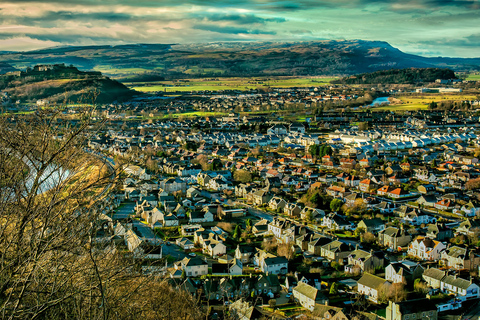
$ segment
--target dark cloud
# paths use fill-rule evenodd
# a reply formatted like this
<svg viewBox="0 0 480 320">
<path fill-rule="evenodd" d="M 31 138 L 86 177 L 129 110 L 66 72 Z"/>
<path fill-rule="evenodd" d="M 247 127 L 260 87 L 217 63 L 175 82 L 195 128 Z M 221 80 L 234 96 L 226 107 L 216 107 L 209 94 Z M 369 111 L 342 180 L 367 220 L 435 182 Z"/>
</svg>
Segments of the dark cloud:
<svg viewBox="0 0 480 320">
<path fill-rule="evenodd" d="M 275 22 L 279 23 L 287 21 L 285 18 L 264 18 L 251 14 L 231 14 L 211 13 L 207 14 L 201 13 L 203 14 L 190 14 L 190 18 L 202 19 L 213 22 L 218 22 L 227 21 L 242 25 L 253 24 L 264 24 L 268 22 Z"/>
<path fill-rule="evenodd" d="M 257 29 L 250 29 L 238 27 L 234 27 L 226 26 L 225 27 L 213 25 L 196 25 L 192 28 L 199 30 L 225 34 L 239 34 L 262 35 L 274 35 L 277 33 L 273 31 L 268 31 Z"/>
</svg>

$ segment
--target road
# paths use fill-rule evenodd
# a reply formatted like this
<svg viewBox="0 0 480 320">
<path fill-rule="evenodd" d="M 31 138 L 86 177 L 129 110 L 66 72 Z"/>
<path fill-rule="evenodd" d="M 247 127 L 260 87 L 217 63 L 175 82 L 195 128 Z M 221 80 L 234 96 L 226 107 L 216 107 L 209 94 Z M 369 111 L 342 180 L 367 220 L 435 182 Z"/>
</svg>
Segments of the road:
<svg viewBox="0 0 480 320">
<path fill-rule="evenodd" d="M 463 315 L 462 320 L 476 320 L 480 319 L 480 303 L 479 305 L 478 303 L 474 305 L 472 309 L 471 309 Z"/>
</svg>

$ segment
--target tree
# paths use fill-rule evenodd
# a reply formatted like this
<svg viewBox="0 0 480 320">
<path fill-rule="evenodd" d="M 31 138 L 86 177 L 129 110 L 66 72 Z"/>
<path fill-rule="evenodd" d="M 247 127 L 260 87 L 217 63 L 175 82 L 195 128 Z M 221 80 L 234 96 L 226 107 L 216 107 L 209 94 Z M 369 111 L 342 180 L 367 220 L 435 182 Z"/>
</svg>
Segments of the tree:
<svg viewBox="0 0 480 320">
<path fill-rule="evenodd" d="M 338 284 L 337 282 L 333 282 L 330 288 L 329 293 L 330 295 L 334 295 L 338 294 Z"/>
<path fill-rule="evenodd" d="M 269 299 L 268 303 L 271 308 L 275 307 L 276 305 L 276 299 Z"/>
<path fill-rule="evenodd" d="M 363 234 L 362 239 L 364 243 L 370 244 L 374 242 L 375 242 L 376 238 L 374 234 L 370 232 L 367 232 Z"/>
<path fill-rule="evenodd" d="M 480 189 L 480 178 L 475 178 L 477 179 L 472 179 L 468 180 L 465 184 L 465 188 L 468 190 Z"/>
<path fill-rule="evenodd" d="M 247 230 L 251 230 L 252 226 L 252 221 L 250 218 L 246 220 L 246 228 Z"/>
<path fill-rule="evenodd" d="M 358 125 L 358 127 L 360 131 L 364 131 L 368 130 L 369 126 L 368 122 L 360 122 Z"/>
<path fill-rule="evenodd" d="M 289 261 L 294 259 L 295 257 L 295 252 L 293 249 L 292 245 L 286 244 L 279 244 L 277 248 L 277 252 L 278 256 L 282 256 L 289 260 Z"/>
<path fill-rule="evenodd" d="M 337 261 L 332 261 L 331 263 L 331 267 L 336 270 L 339 271 L 341 266 L 340 265 Z"/>
<path fill-rule="evenodd" d="M 333 199 L 330 204 L 330 209 L 334 212 L 338 212 L 342 206 L 343 205 L 343 201 L 339 199 Z"/>
<path fill-rule="evenodd" d="M 252 180 L 252 175 L 249 171 L 241 169 L 240 170 L 236 170 L 233 175 L 234 176 L 234 180 L 240 182 L 244 183 L 251 182 Z"/>
<path fill-rule="evenodd" d="M 241 233 L 241 229 L 240 225 L 236 225 L 232 238 L 233 236 L 233 239 L 238 240 L 240 237 Z"/>
</svg>

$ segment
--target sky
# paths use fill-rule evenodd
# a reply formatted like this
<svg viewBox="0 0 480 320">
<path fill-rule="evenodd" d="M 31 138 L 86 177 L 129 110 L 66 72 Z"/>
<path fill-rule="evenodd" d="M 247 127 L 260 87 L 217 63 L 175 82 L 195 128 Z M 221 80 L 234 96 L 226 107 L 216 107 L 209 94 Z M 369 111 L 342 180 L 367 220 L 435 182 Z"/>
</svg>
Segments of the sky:
<svg viewBox="0 0 480 320">
<path fill-rule="evenodd" d="M 297 41 L 354 39 L 386 41 L 404 52 L 428 56 L 463 57 L 480 57 L 480 0 L 263 0 L 44 0 L 0 0 L 0 51 L 24 51 L 56 46 L 75 45 L 92 45 L 144 43 L 189 43 L 227 41 Z"/>
</svg>

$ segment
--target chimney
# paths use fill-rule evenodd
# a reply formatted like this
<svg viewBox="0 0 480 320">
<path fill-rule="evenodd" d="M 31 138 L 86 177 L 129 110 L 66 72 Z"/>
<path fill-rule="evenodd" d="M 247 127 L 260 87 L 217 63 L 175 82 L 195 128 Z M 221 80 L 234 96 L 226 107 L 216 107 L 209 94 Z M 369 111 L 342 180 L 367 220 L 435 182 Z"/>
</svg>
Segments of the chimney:
<svg viewBox="0 0 480 320">
<path fill-rule="evenodd" d="M 358 250 L 359 249 L 359 245 L 358 242 L 355 246 L 355 250 Z"/>
<path fill-rule="evenodd" d="M 372 248 L 370 251 L 370 255 L 373 255 L 374 251 Z"/>
</svg>

